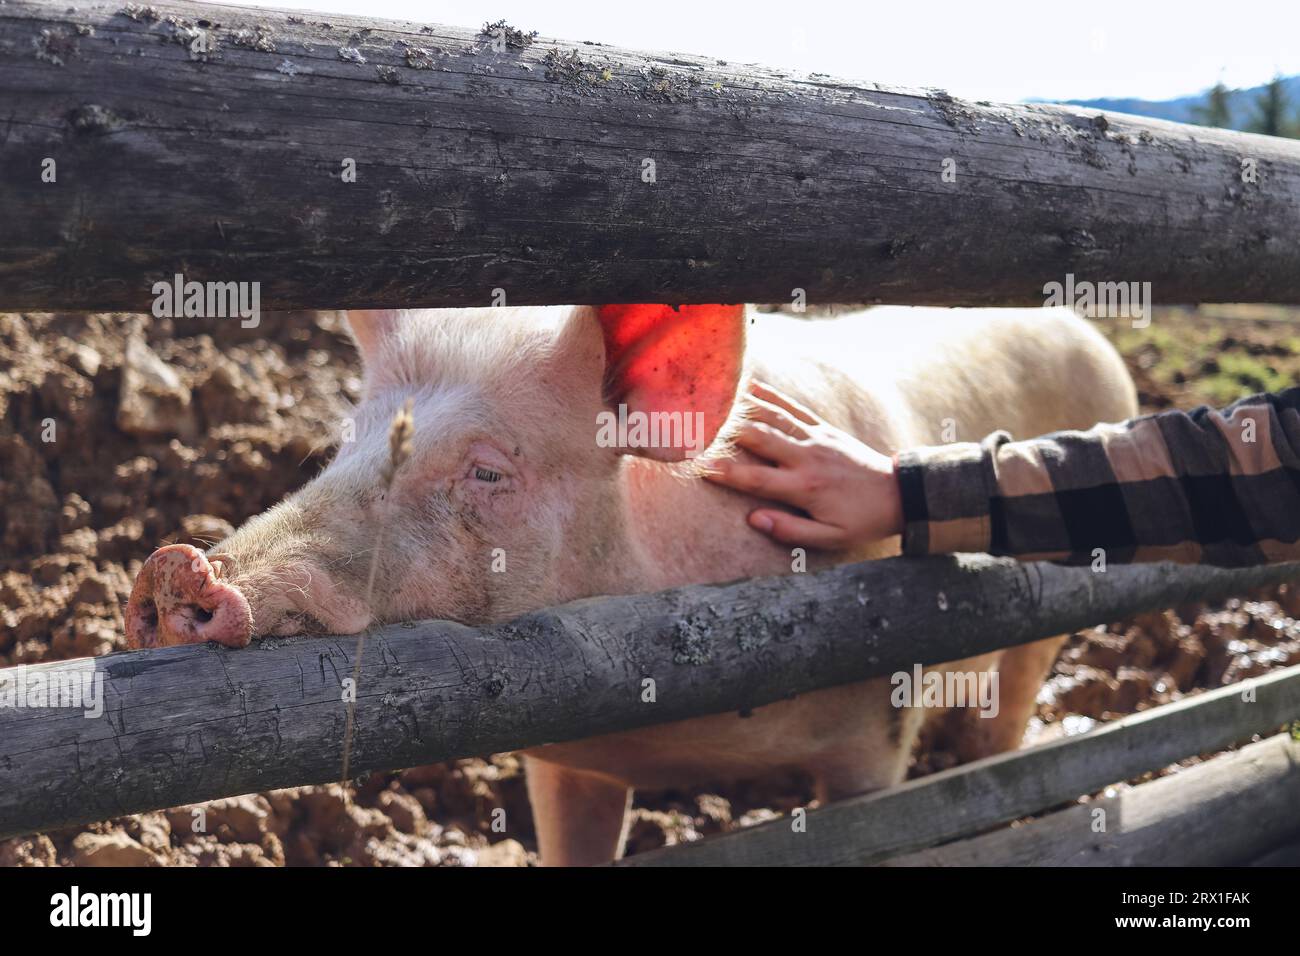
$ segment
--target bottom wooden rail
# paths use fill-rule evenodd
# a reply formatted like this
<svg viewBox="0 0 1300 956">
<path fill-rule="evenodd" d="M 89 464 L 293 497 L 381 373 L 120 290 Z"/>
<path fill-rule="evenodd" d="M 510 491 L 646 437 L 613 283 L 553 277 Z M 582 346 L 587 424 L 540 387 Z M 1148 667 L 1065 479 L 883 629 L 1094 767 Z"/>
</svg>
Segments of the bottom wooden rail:
<svg viewBox="0 0 1300 956">
<path fill-rule="evenodd" d="M 785 818 L 704 841 L 639 854 L 619 863 L 624 866 L 671 865 L 857 865 L 870 864 L 982 832 L 1191 756 L 1217 751 L 1258 734 L 1267 734 L 1300 716 L 1300 669 L 1298 665 L 1124 718 L 1082 735 L 986 759 L 809 812 L 804 830 L 796 832 Z M 1300 801 L 1292 793 L 1293 821 L 1300 830 L 1300 817 L 1293 814 Z"/>
<path fill-rule="evenodd" d="M 1300 740 L 1281 734 L 1146 783 L 1009 828 L 886 860 L 884 866 L 1224 866 L 1244 864 L 1300 835 Z"/>
</svg>

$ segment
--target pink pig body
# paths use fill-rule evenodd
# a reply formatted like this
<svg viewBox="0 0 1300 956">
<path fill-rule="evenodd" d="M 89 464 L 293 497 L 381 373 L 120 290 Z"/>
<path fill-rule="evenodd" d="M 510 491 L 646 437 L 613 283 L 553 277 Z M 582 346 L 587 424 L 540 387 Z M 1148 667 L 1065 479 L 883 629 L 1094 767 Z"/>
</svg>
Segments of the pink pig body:
<svg viewBox="0 0 1300 956">
<path fill-rule="evenodd" d="M 791 572 L 792 553 L 752 531 L 743 520 L 755 501 L 704 481 L 673 450 L 605 448 L 596 440 L 599 416 L 613 407 L 696 410 L 724 442 L 734 397 L 750 376 L 771 383 L 879 450 L 978 438 L 1001 427 L 1021 437 L 1130 417 L 1136 410 L 1133 386 L 1118 356 L 1093 328 L 1064 309 L 960 310 L 881 308 L 833 320 L 807 321 L 719 306 L 653 317 L 577 307 L 354 313 L 349 317 L 366 369 L 366 393 L 356 412 L 356 437 L 314 481 L 212 549 L 195 582 L 175 584 L 177 556 L 161 552 L 145 567 L 128 610 L 129 636 L 136 646 L 208 639 L 239 646 L 252 634 L 359 631 L 373 622 L 440 617 L 481 625 L 581 597 Z M 810 693 L 741 716 L 729 713 L 527 751 L 528 782 L 543 863 L 585 864 L 609 861 L 621 852 L 632 788 L 686 785 L 799 768 L 812 773 L 825 800 L 899 783 L 923 721 L 939 712 L 893 708 L 887 678 Z M 960 752 L 970 758 L 1015 747 L 1061 639 L 1052 640 L 938 668 L 999 671 L 1000 711 L 996 718 L 965 721 Z M 388 454 L 387 425 L 406 398 L 414 399 L 415 451 L 386 495 L 377 477 Z M 380 509 L 389 514 L 373 602 L 362 600 Z M 809 554 L 808 568 L 898 553 L 896 538 L 857 553 Z M 251 628 L 215 629 L 251 613 Z M 231 588 L 245 604 L 226 604 Z"/>
</svg>

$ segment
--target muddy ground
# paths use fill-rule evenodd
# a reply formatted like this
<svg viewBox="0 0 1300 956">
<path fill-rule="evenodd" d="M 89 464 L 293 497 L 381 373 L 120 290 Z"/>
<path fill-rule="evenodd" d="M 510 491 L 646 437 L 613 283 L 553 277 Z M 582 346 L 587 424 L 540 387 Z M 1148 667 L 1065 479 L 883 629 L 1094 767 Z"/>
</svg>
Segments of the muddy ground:
<svg viewBox="0 0 1300 956">
<path fill-rule="evenodd" d="M 333 428 L 360 387 L 354 354 L 335 314 L 265 316 L 258 330 L 124 315 L 0 314 L 0 667 L 124 650 L 122 611 L 135 573 L 154 547 L 171 542 L 212 543 L 313 476 L 327 462 Z M 371 775 L 349 795 L 338 785 L 284 790 L 141 815 L 0 842 L 0 865 L 523 865 L 535 862 L 535 844 L 519 761 L 508 755 Z M 1300 591 L 1285 588 L 1216 605 L 1178 608 L 1076 634 L 1061 655 L 1028 733 L 1034 739 L 1080 732 L 1099 722 L 1300 661 Z M 1159 312 L 1146 331 L 1111 322 L 1102 326 L 1126 355 L 1146 410 L 1218 402 L 1300 380 L 1300 313 L 1221 307 Z M 629 852 L 700 838 L 774 817 L 813 801 L 807 780 L 637 794 Z M 916 758 L 914 776 L 952 765 L 950 754 L 934 752 Z M 492 831 L 493 810 L 505 807 L 506 832 Z"/>
</svg>

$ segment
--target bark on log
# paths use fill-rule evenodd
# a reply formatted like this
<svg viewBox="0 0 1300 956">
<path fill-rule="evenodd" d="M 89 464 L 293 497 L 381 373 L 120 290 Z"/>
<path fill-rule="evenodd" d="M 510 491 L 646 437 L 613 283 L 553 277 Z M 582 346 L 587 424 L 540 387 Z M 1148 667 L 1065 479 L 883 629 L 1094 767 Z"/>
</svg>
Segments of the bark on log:
<svg viewBox="0 0 1300 956">
<path fill-rule="evenodd" d="M 11 0 L 0 7 L 0 205 L 0 309 L 149 309 L 153 284 L 179 273 L 199 282 L 258 281 L 263 309 L 487 305 L 500 287 L 511 304 L 636 301 L 788 302 L 798 287 L 813 301 L 1041 305 L 1044 285 L 1070 274 L 1096 282 L 1151 282 L 1155 302 L 1300 300 L 1300 142 L 1072 108 L 963 102 L 944 93 L 859 85 L 698 58 L 509 36 L 503 50 L 472 30 L 350 17 L 174 2 Z M 356 162 L 356 182 L 341 180 L 346 158 Z M 43 181 L 46 159 L 55 160 L 56 182 Z M 654 183 L 645 182 L 645 161 L 655 162 Z"/>
<path fill-rule="evenodd" d="M 813 689 L 965 657 L 1123 617 L 1140 610 L 1217 597 L 1300 576 L 1300 565 L 1233 571 L 1166 565 L 1112 568 L 1104 573 L 976 556 L 916 560 L 896 559 L 842 566 L 824 572 L 578 601 L 479 630 L 445 621 L 380 627 L 365 641 L 351 766 L 359 773 L 532 746 L 730 710 L 745 711 Z M 343 682 L 352 675 L 355 638 L 266 640 L 238 652 L 211 645 L 175 647 L 0 671 L 8 685 L 80 674 L 103 677 L 104 716 L 92 720 L 70 707 L 0 707 L 0 837 L 259 790 L 329 781 L 340 772 L 344 723 Z M 644 679 L 656 681 L 655 703 L 643 702 Z"/>
</svg>

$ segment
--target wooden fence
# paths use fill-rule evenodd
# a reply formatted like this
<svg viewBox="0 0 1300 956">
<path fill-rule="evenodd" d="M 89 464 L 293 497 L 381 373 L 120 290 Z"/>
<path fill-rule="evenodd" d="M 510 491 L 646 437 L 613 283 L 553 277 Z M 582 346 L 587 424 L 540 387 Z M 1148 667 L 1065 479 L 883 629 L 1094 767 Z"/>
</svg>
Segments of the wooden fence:
<svg viewBox="0 0 1300 956">
<path fill-rule="evenodd" d="M 0 305 L 12 309 L 149 309 L 157 281 L 257 281 L 262 309 L 444 306 L 541 303 L 673 301 L 870 301 L 1041 305 L 1044 284 L 1066 278 L 1150 282 L 1157 301 L 1300 301 L 1300 143 L 1065 107 L 968 103 L 942 93 L 867 86 L 682 57 L 414 24 L 199 4 L 10 0 L 0 6 L 0 210 Z M 432 621 L 380 628 L 365 647 L 352 766 L 359 772 L 512 749 L 764 704 L 810 690 L 1000 648 L 1161 607 L 1297 578 L 1295 566 L 1232 572 L 1162 566 L 1091 571 L 976 557 L 872 562 L 804 575 L 575 602 L 485 630 Z M 1196 862 L 1236 861 L 1293 827 L 1295 743 L 1281 735 L 1090 806 L 1058 809 L 1085 792 L 1268 732 L 1300 715 L 1297 669 L 1221 690 L 1047 746 L 1002 756 L 816 811 L 798 835 L 783 820 L 693 846 L 637 856 L 628 864 L 1170 861 L 1169 834 L 1203 826 L 1230 792 L 1260 833 L 1232 829 L 1182 850 Z M 354 640 L 268 640 L 240 653 L 192 645 L 0 671 L 0 691 L 34 706 L 0 706 L 0 837 L 275 787 L 323 782 L 338 775 Z M 32 688 L 100 688 L 103 714 L 42 703 Z M 1094 809 L 1108 810 L 1113 829 L 1091 830 Z M 642 702 L 643 679 L 657 681 L 656 704 Z M 1024 827 L 1001 824 L 1046 811 Z"/>
</svg>

